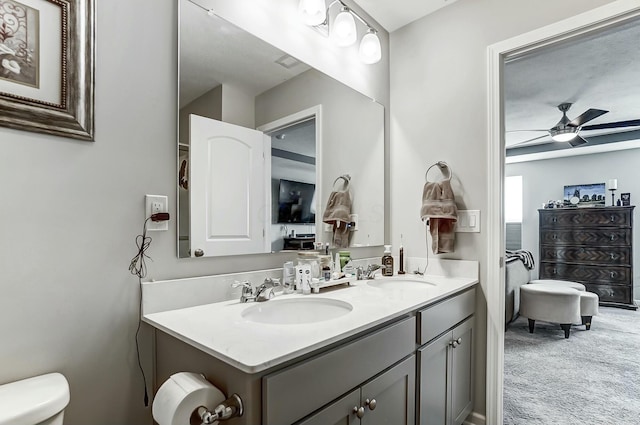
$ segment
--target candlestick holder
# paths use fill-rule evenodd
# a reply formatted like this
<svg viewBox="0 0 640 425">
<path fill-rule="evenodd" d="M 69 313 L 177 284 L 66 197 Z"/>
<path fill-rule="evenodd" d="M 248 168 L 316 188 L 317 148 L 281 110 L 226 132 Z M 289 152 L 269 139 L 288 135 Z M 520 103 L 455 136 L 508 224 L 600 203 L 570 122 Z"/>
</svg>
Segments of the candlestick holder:
<svg viewBox="0 0 640 425">
<path fill-rule="evenodd" d="M 612 202 L 611 206 L 615 206 L 614 198 L 614 194 L 616 190 L 617 189 L 609 189 L 611 192 Z"/>
</svg>

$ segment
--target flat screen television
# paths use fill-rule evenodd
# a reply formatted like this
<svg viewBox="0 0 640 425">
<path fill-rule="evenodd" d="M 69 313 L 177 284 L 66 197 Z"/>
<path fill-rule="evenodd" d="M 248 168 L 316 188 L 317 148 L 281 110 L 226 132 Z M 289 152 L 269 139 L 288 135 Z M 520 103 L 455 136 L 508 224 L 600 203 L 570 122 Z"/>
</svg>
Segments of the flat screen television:
<svg viewBox="0 0 640 425">
<path fill-rule="evenodd" d="M 278 209 L 278 214 L 277 223 L 315 223 L 315 213 L 311 211 L 312 202 L 314 198 L 315 188 L 315 184 L 306 183 L 282 179 L 279 182 Z"/>
</svg>

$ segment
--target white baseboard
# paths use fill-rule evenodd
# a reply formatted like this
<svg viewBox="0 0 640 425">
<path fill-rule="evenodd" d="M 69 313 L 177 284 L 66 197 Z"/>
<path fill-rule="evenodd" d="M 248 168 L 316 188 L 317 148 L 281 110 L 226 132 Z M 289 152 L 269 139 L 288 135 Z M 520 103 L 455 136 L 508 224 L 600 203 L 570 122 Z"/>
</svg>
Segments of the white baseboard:
<svg viewBox="0 0 640 425">
<path fill-rule="evenodd" d="M 486 418 L 485 416 L 475 412 L 471 412 L 464 422 L 463 421 L 463 425 L 486 425 Z"/>
</svg>

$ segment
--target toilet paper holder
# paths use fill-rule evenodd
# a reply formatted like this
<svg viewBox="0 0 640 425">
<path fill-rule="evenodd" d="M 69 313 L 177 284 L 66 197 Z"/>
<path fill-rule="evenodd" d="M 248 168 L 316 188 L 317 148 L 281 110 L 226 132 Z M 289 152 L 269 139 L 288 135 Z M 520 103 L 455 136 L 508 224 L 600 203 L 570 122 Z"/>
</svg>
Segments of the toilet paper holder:
<svg viewBox="0 0 640 425">
<path fill-rule="evenodd" d="M 205 424 L 207 425 L 215 423 L 217 421 L 225 421 L 232 418 L 242 416 L 244 409 L 242 400 L 239 395 L 234 393 L 228 398 L 217 406 L 211 411 L 204 406 L 200 406 L 194 411 L 190 420 L 190 425 L 200 425 Z"/>
</svg>

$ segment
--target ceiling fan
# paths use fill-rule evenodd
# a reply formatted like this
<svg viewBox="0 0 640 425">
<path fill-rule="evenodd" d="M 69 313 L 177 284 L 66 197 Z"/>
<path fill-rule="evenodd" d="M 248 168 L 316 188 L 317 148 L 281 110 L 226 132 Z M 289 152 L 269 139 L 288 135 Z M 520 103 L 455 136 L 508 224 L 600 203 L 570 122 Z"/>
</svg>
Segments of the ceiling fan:
<svg viewBox="0 0 640 425">
<path fill-rule="evenodd" d="M 535 138 L 522 141 L 509 146 L 512 147 L 550 136 L 554 141 L 561 142 L 567 142 L 573 147 L 580 146 L 589 142 L 579 135 L 580 131 L 607 129 L 640 126 L 640 120 L 634 120 L 622 121 L 591 125 L 585 126 L 584 124 L 596 118 L 609 112 L 609 111 L 597 109 L 589 109 L 579 116 L 572 120 L 567 117 L 567 112 L 571 107 L 573 103 L 560 103 L 557 108 L 564 114 L 559 122 L 552 128 L 543 130 L 538 129 L 534 130 L 516 130 L 507 132 L 528 131 L 545 131 L 547 134 Z"/>
</svg>

